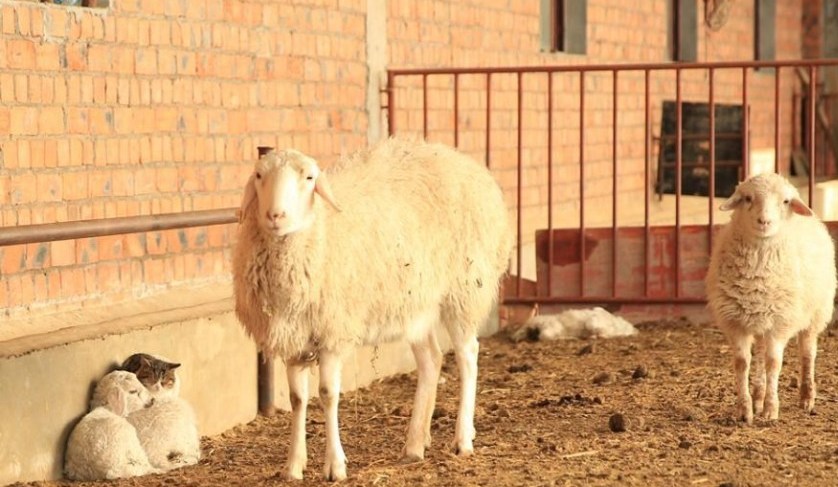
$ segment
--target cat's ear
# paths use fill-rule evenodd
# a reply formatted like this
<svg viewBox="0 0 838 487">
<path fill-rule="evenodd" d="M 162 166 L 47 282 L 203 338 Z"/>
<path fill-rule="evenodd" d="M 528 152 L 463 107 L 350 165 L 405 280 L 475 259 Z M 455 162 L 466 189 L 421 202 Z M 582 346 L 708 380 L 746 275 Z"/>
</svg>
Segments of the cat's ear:
<svg viewBox="0 0 838 487">
<path fill-rule="evenodd" d="M 152 358 L 144 354 L 138 354 L 139 363 L 139 367 L 151 367 L 152 365 Z"/>
<path fill-rule="evenodd" d="M 171 370 L 179 368 L 182 365 L 179 363 L 174 363 L 166 362 L 166 364 L 167 370 Z"/>
</svg>

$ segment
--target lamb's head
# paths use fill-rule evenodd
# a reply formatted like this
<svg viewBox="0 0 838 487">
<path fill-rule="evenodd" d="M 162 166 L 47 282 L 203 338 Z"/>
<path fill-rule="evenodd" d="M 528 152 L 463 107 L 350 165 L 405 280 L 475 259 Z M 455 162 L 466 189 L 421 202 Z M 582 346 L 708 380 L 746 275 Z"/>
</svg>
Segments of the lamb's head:
<svg viewBox="0 0 838 487">
<path fill-rule="evenodd" d="M 132 412 L 151 406 L 154 400 L 148 391 L 134 374 L 126 371 L 117 370 L 109 373 L 99 380 L 95 388 L 91 402 L 91 409 L 103 406 L 120 416 L 126 416 Z"/>
<path fill-rule="evenodd" d="M 244 218 L 248 211 L 255 211 L 256 220 L 264 231 L 277 236 L 283 236 L 309 227 L 314 219 L 314 208 L 315 194 L 321 197 L 335 209 L 341 211 L 331 192 L 326 176 L 320 169 L 314 159 L 296 150 L 288 149 L 280 151 L 272 151 L 262 157 L 255 165 L 254 171 L 247 184 L 242 202 L 240 218 Z"/>
<path fill-rule="evenodd" d="M 720 210 L 735 210 L 731 221 L 749 235 L 761 238 L 767 238 L 777 235 L 784 222 L 795 214 L 806 216 L 812 216 L 813 212 L 801 199 L 797 190 L 788 180 L 777 174 L 766 174 L 754 175 L 738 185 L 733 195 L 720 206 Z"/>
</svg>

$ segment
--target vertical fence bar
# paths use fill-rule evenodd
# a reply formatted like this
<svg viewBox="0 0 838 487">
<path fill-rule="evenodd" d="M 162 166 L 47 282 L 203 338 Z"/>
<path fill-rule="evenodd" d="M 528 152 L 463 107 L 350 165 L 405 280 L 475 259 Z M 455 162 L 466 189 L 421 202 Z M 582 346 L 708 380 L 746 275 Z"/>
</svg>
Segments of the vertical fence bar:
<svg viewBox="0 0 838 487">
<path fill-rule="evenodd" d="M 682 102 L 681 69 L 676 67 L 676 168 L 675 221 L 674 269 L 675 297 L 680 297 L 681 293 L 681 281 L 680 277 L 681 271 L 680 265 L 681 237 L 681 203 L 682 181 L 682 136 L 682 121 L 683 117 Z"/>
<path fill-rule="evenodd" d="M 584 183 L 585 179 L 584 162 L 584 145 L 585 139 L 584 135 L 585 89 L 585 71 L 580 69 L 579 129 L 579 195 L 580 199 L 579 210 L 579 252 L 580 259 L 579 290 L 579 296 L 582 297 L 586 296 L 585 289 L 586 252 L 585 245 L 585 223 L 584 219 L 585 211 L 585 190 Z"/>
<path fill-rule="evenodd" d="M 742 135 L 743 144 L 742 149 L 742 156 L 743 179 L 747 178 L 750 172 L 749 163 L 749 120 L 748 97 L 748 68 L 746 67 L 742 69 L 742 108 L 743 112 L 742 127 L 743 134 Z"/>
<path fill-rule="evenodd" d="M 716 187 L 715 189 L 716 167 L 716 128 L 715 105 L 715 70 L 709 67 L 709 74 L 708 78 L 709 88 L 709 161 L 709 174 L 708 207 L 709 216 L 708 221 L 708 249 L 712 249 L 713 245 L 715 204 L 714 202 Z"/>
<path fill-rule="evenodd" d="M 459 75 L 454 73 L 454 83 L 453 87 L 454 93 L 453 125 L 454 129 L 454 147 L 459 147 L 459 133 L 458 129 L 459 109 L 459 95 L 458 91 L 459 79 Z"/>
<path fill-rule="evenodd" d="M 618 245 L 617 216 L 618 205 L 617 204 L 617 193 L 618 189 L 617 178 L 617 134 L 618 130 L 617 126 L 618 120 L 617 110 L 618 106 L 618 72 L 616 69 L 612 71 L 612 257 L 612 297 L 616 297 L 618 293 L 617 288 Z"/>
<path fill-rule="evenodd" d="M 522 160 L 522 111 L 523 91 L 522 86 L 523 72 L 518 70 L 517 75 L 517 182 L 517 253 L 516 257 L 517 271 L 516 295 L 520 298 L 522 290 L 522 189 L 522 185 L 523 181 L 522 176 L 523 167 Z"/>
<path fill-rule="evenodd" d="M 650 259 L 650 193 L 649 189 L 650 185 L 651 165 L 651 120 L 650 97 L 650 69 L 644 70 L 644 182 L 645 180 L 644 189 L 644 291 L 647 298 L 650 294 L 650 282 L 649 277 L 651 264 Z"/>
<path fill-rule="evenodd" d="M 388 71 L 387 76 L 387 85 L 386 89 L 387 95 L 387 122 L 389 135 L 394 135 L 396 130 L 396 125 L 394 117 L 395 107 L 394 81 L 395 77 L 394 72 Z"/>
<path fill-rule="evenodd" d="M 485 146 L 485 163 L 487 168 L 490 168 L 490 147 L 491 139 L 490 135 L 491 119 L 491 73 L 486 73 L 486 123 Z"/>
<path fill-rule="evenodd" d="M 808 189 L 809 197 L 808 203 L 811 208 L 813 206 L 815 171 L 815 135 L 816 121 L 815 114 L 817 105 L 816 102 L 816 94 L 817 72 L 814 65 L 809 65 L 809 72 L 808 101 L 807 99 L 808 111 L 807 115 L 808 121 L 808 133 L 809 181 Z"/>
<path fill-rule="evenodd" d="M 260 351 L 257 355 L 257 392 L 258 408 L 259 412 L 262 416 L 269 417 L 273 416 L 275 412 L 274 403 L 275 396 L 274 389 L 274 375 L 275 370 L 274 363 L 274 357 L 270 354 L 266 354 Z M 272 147 L 264 146 L 257 146 L 257 152 L 260 159 L 275 149 Z"/>
<path fill-rule="evenodd" d="M 428 132 L 428 114 L 427 91 L 427 83 L 428 75 L 423 73 L 422 78 L 423 102 L 423 138 L 427 140 Z"/>
<path fill-rule="evenodd" d="M 775 160 L 774 169 L 775 173 L 780 173 L 780 79 L 781 71 L 780 67 L 775 68 L 774 99 L 775 114 L 774 119 L 774 136 L 775 142 L 774 146 L 775 152 Z"/>
<path fill-rule="evenodd" d="M 547 194 L 548 205 L 547 218 L 548 238 L 547 265 L 547 275 L 546 279 L 547 295 L 552 295 L 552 281 L 554 244 L 553 225 L 553 162 L 552 158 L 553 128 L 553 73 L 548 71 L 547 76 L 547 163 L 548 167 L 547 176 L 548 183 Z"/>
</svg>

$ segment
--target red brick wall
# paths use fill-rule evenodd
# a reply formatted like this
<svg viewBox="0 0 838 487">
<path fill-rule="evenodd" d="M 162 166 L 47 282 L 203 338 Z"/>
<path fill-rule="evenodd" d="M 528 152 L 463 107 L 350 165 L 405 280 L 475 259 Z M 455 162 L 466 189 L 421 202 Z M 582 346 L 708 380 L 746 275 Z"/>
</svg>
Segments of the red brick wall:
<svg viewBox="0 0 838 487">
<path fill-rule="evenodd" d="M 220 0 L 159 1 L 155 0 L 115 0 L 109 9 L 74 8 L 18 1 L 0 2 L 0 215 L 3 226 L 109 217 L 141 215 L 236 206 L 258 145 L 294 146 L 330 161 L 344 148 L 364 144 L 368 119 L 362 103 L 365 87 L 365 1 L 320 1 L 299 2 Z M 52 307 L 64 303 L 135 296 L 182 281 L 226 278 L 229 267 L 229 246 L 236 230 L 232 225 L 0 248 L 0 307 L 16 315 L 30 307 Z"/>
<path fill-rule="evenodd" d="M 368 0 L 191 0 L 185 1 L 113 0 L 109 9 L 83 9 L 9 0 L 0 2 L 0 212 L 3 226 L 236 206 L 257 145 L 292 146 L 322 158 L 327 165 L 340 151 L 364 145 L 369 121 L 364 105 L 366 82 L 365 20 Z M 666 61 L 665 1 L 590 0 L 588 10 L 588 56 L 539 53 L 539 1 L 471 0 L 386 0 L 388 66 L 393 67 L 483 66 L 526 64 Z M 136 296 L 177 282 L 227 278 L 234 226 L 226 226 L 0 248 L 0 305 L 14 315 L 31 308 Z M 544 224 L 546 127 L 544 77 L 524 79 L 524 201 L 527 240 Z M 586 169 L 591 202 L 610 200 L 611 78 L 591 75 L 586 85 Z M 554 84 L 557 115 L 555 126 L 558 217 L 575 221 L 578 153 L 577 79 L 562 75 Z M 511 204 L 514 200 L 517 98 L 515 77 L 493 77 L 492 163 Z M 620 97 L 620 199 L 627 205 L 641 190 L 642 105 L 637 75 L 626 75 Z M 728 25 L 717 33 L 699 27 L 699 61 L 753 59 L 753 2 L 735 1 Z M 460 146 L 482 158 L 484 136 L 484 79 L 461 80 Z M 769 101 L 773 75 L 751 74 L 753 147 L 773 146 L 773 106 Z M 801 57 L 801 0 L 778 2 L 777 58 Z M 451 142 L 451 79 L 430 80 L 430 138 Z M 396 122 L 407 132 L 421 130 L 421 98 L 413 88 L 398 93 L 406 110 Z M 737 72 L 717 75 L 719 101 L 737 100 L 741 84 Z M 683 77 L 685 98 L 702 100 L 707 92 L 703 73 Z M 670 73 L 653 79 L 657 124 L 660 98 L 675 96 Z M 793 86 L 791 73 L 782 78 L 784 100 Z M 783 141 L 791 136 L 784 124 Z M 701 19 L 704 3 L 697 0 Z"/>
</svg>

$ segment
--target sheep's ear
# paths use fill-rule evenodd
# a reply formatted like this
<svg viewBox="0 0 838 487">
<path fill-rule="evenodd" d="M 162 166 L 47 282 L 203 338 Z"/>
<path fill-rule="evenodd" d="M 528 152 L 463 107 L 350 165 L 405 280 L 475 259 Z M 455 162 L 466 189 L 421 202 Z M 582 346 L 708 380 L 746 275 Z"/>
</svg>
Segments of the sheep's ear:
<svg viewBox="0 0 838 487">
<path fill-rule="evenodd" d="M 791 210 L 795 213 L 800 215 L 809 217 L 814 215 L 813 210 L 806 205 L 800 198 L 796 197 L 790 200 L 790 204 Z"/>
<path fill-rule="evenodd" d="M 315 181 L 315 192 L 333 207 L 338 212 L 342 211 L 342 209 L 335 199 L 333 195 L 325 173 L 320 172 Z"/>
<path fill-rule="evenodd" d="M 719 209 L 722 211 L 728 211 L 733 210 L 742 202 L 742 198 L 739 192 L 735 191 L 733 195 L 732 195 L 720 205 Z"/>
<path fill-rule="evenodd" d="M 108 404 L 108 409 L 120 416 L 125 416 L 125 412 L 127 411 L 127 398 L 124 392 L 118 388 L 114 388 L 108 392 L 107 398 Z"/>
<path fill-rule="evenodd" d="M 239 224 L 243 221 L 245 217 L 247 209 L 250 205 L 256 198 L 255 183 L 255 172 L 249 178 L 245 186 L 242 200 L 240 208 L 237 215 Z"/>
</svg>

